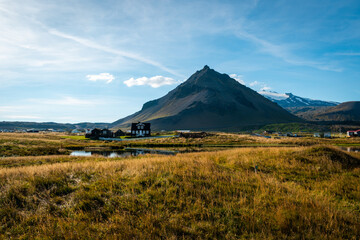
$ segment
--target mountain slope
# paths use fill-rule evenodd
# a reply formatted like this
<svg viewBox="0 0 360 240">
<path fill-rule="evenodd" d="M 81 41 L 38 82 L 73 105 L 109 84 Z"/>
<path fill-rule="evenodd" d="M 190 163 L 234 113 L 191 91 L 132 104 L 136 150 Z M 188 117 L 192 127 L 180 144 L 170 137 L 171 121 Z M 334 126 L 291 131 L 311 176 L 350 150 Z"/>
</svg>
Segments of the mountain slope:
<svg viewBox="0 0 360 240">
<path fill-rule="evenodd" d="M 329 108 L 320 112 L 315 112 L 312 117 L 314 120 L 327 121 L 360 121 L 360 101 L 353 101 L 349 102 L 345 102 L 338 105 L 334 107 Z"/>
<path fill-rule="evenodd" d="M 248 126 L 275 123 L 279 123 L 299 121 L 299 119 L 269 100 L 231 78 L 226 74 L 221 74 L 205 66 L 202 70 L 195 72 L 189 79 L 161 98 L 145 103 L 140 111 L 117 121 L 112 124 L 112 128 L 128 128 L 132 122 L 144 121 L 152 123 L 152 129 L 157 130 L 174 130 L 179 129 L 202 130 L 236 130 Z"/>
<path fill-rule="evenodd" d="M 275 92 L 273 92 L 262 91 L 258 93 L 260 94 L 284 108 L 299 107 L 318 107 L 331 106 L 335 106 L 339 104 L 340 103 L 327 101 L 317 100 L 313 100 L 308 98 L 304 98 L 294 95 L 291 93 L 280 94 Z"/>
</svg>

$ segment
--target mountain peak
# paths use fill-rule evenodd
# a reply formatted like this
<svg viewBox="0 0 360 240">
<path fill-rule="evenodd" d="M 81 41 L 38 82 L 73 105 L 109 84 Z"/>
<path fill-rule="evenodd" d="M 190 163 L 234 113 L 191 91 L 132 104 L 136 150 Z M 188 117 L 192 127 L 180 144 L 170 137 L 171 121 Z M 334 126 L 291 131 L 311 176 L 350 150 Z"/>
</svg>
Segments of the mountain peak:
<svg viewBox="0 0 360 240">
<path fill-rule="evenodd" d="M 212 69 L 207 65 L 205 65 L 202 69 L 197 71 L 186 81 L 181 85 L 190 87 L 196 85 L 197 87 L 214 89 L 219 90 L 223 88 L 234 88 L 234 85 L 241 85 L 235 80 L 231 78 L 226 74 L 222 74 Z"/>
<path fill-rule="evenodd" d="M 202 70 L 210 70 L 210 67 L 207 65 L 205 65 Z"/>
<path fill-rule="evenodd" d="M 227 75 L 218 72 L 206 65 L 202 69 L 197 71 L 188 79 L 167 94 L 161 98 L 145 103 L 141 111 L 113 123 L 113 127 L 128 127 L 133 122 L 151 122 L 153 129 L 160 130 L 188 129 L 191 130 L 221 130 L 240 129 L 244 126 L 251 126 L 274 123 L 278 123 L 300 121 L 299 119 L 249 88 L 242 85 L 238 82 Z"/>
</svg>

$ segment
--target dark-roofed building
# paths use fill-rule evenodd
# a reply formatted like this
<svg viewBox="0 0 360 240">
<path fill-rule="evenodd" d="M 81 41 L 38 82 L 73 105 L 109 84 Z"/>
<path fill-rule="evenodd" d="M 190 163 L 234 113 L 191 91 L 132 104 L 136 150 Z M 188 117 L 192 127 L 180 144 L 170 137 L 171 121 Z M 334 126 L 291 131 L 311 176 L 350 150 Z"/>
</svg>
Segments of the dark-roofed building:
<svg viewBox="0 0 360 240">
<path fill-rule="evenodd" d="M 115 137 L 125 136 L 126 135 L 125 132 L 124 132 L 120 129 L 118 129 L 114 134 Z"/>
<path fill-rule="evenodd" d="M 100 137 L 108 138 L 112 138 L 114 137 L 114 133 L 110 130 L 106 128 L 104 129 L 102 129 L 100 135 Z"/>
<path fill-rule="evenodd" d="M 102 129 L 94 128 L 96 129 L 92 129 L 91 132 L 86 134 L 85 137 L 88 138 L 95 139 L 99 139 L 99 137 L 109 138 L 113 138 L 114 137 L 114 133 L 110 130 L 105 128 L 106 129 Z"/>
<path fill-rule="evenodd" d="M 143 123 L 139 122 L 137 123 L 132 123 L 131 128 L 131 136 L 134 137 L 150 137 L 151 135 L 150 123 Z"/>
</svg>

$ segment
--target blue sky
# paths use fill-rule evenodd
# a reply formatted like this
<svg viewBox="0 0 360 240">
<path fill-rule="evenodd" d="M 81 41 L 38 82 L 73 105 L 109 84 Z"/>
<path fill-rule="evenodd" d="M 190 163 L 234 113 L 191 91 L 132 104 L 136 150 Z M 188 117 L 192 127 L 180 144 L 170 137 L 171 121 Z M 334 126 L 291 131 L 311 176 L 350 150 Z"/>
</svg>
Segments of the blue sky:
<svg viewBox="0 0 360 240">
<path fill-rule="evenodd" d="M 258 91 L 262 89 L 283 93 L 288 92 L 307 98 L 342 102 L 360 100 L 360 1 L 287 0 L 201 1 L 154 1 L 68 0 L 56 1 L 34 0 L 0 0 L 0 121 L 112 122 L 140 110 L 143 103 L 164 95 L 206 64 L 220 72 L 230 74 L 246 85 Z"/>
</svg>

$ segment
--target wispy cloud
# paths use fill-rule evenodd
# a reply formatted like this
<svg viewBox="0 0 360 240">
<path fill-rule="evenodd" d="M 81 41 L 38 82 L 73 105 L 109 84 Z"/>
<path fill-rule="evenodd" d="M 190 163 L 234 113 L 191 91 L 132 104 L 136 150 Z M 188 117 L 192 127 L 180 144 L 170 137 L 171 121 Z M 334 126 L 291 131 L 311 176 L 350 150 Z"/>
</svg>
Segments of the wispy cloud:
<svg viewBox="0 0 360 240">
<path fill-rule="evenodd" d="M 345 56 L 360 56 L 360 52 L 341 52 L 337 53 L 334 53 L 334 55 Z"/>
<path fill-rule="evenodd" d="M 252 86 L 255 86 L 261 84 L 257 81 L 253 81 L 255 82 L 252 82 L 248 85 Z"/>
<path fill-rule="evenodd" d="M 129 87 L 135 86 L 139 86 L 148 85 L 154 88 L 157 88 L 166 85 L 171 85 L 179 83 L 179 82 L 171 78 L 162 76 L 156 76 L 152 77 L 146 77 L 136 78 L 131 78 L 125 81 L 123 83 Z"/>
<path fill-rule="evenodd" d="M 93 75 L 87 75 L 86 78 L 90 81 L 95 81 L 93 82 L 100 81 L 106 81 L 107 84 L 112 82 L 115 78 L 114 76 L 109 73 L 99 73 L 101 74 Z"/>
<path fill-rule="evenodd" d="M 3 117 L 6 117 L 4 118 L 13 119 L 17 119 L 15 120 L 22 119 L 26 119 L 24 120 L 28 119 L 33 120 L 40 119 L 42 118 L 38 116 L 28 115 L 8 115 Z"/>
<path fill-rule="evenodd" d="M 1 112 L 5 112 L 9 113 L 12 112 L 16 112 L 24 108 L 23 106 L 0 106 L 0 114 Z"/>
<path fill-rule="evenodd" d="M 59 31 L 55 29 L 49 29 L 49 33 L 56 36 L 66 39 L 71 40 L 80 44 L 87 47 L 99 50 L 116 55 L 123 57 L 124 57 L 145 63 L 156 67 L 162 70 L 177 76 L 180 76 L 177 72 L 167 67 L 160 63 L 150 59 L 134 53 L 129 52 L 116 49 L 102 45 L 87 39 L 67 34 Z"/>
<path fill-rule="evenodd" d="M 233 32 L 239 38 L 244 39 L 254 43 L 255 44 L 260 47 L 260 50 L 282 60 L 287 63 L 294 65 L 301 66 L 305 66 L 327 71 L 341 72 L 344 69 L 329 65 L 323 62 L 310 60 L 306 60 L 299 57 L 294 56 L 288 48 L 283 45 L 287 44 L 275 44 L 247 32 L 244 30 L 240 30 L 238 29 Z"/>
<path fill-rule="evenodd" d="M 81 99 L 69 96 L 67 96 L 57 99 L 28 99 L 29 102 L 33 102 L 38 104 L 55 105 L 66 105 L 75 106 L 94 105 L 99 104 L 99 102 L 97 101 L 85 99 Z"/>
</svg>

